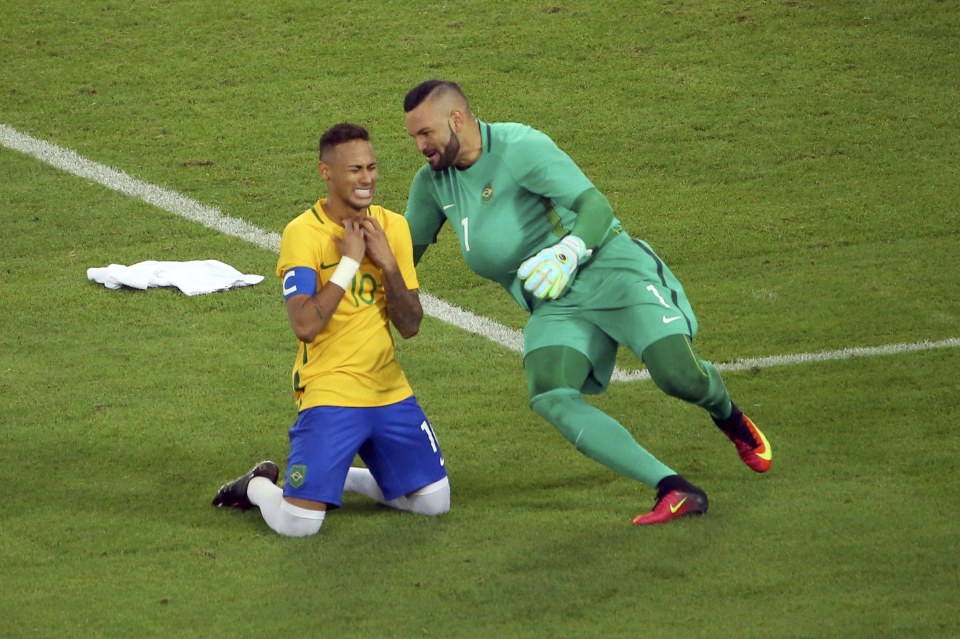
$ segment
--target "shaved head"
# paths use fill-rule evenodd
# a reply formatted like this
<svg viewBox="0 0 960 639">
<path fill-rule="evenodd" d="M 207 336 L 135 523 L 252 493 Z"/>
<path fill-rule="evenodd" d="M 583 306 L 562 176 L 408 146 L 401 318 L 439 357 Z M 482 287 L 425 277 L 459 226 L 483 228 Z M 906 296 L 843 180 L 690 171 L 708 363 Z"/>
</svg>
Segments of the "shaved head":
<svg viewBox="0 0 960 639">
<path fill-rule="evenodd" d="M 409 91 L 404 100 L 404 110 L 408 113 L 426 101 L 436 102 L 452 109 L 458 109 L 469 115 L 472 115 L 468 99 L 456 83 L 442 80 L 432 79 L 421 83 Z"/>
<path fill-rule="evenodd" d="M 408 134 L 416 140 L 417 148 L 434 171 L 444 171 L 453 166 L 463 169 L 473 164 L 483 152 L 478 120 L 472 112 L 468 100 L 458 85 L 454 82 L 432 79 L 421 83 L 409 91 L 404 100 L 405 121 Z"/>
</svg>

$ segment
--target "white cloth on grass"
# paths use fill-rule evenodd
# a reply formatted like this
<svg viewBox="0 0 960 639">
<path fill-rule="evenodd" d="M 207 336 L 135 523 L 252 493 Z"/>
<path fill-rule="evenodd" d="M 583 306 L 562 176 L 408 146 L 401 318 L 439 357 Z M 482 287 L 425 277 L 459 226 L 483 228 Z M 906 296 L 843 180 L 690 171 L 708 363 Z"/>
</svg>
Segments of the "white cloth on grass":
<svg viewBox="0 0 960 639">
<path fill-rule="evenodd" d="M 105 267 L 87 269 L 87 276 L 89 280 L 99 283 L 110 289 L 118 289 L 124 286 L 145 290 L 150 287 L 174 286 L 188 296 L 192 296 L 225 290 L 233 287 L 253 285 L 262 281 L 265 276 L 244 274 L 227 264 L 216 260 L 197 260 L 184 262 L 160 261 L 145 261 L 129 266 L 114 264 Z"/>
</svg>

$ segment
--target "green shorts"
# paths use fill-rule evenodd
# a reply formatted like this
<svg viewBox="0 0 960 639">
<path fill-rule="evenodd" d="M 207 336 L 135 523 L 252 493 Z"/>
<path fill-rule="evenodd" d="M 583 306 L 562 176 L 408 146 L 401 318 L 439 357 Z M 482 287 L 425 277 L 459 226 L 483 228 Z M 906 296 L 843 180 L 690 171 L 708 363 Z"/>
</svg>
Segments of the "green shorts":
<svg viewBox="0 0 960 639">
<path fill-rule="evenodd" d="M 524 329 L 524 354 L 549 346 L 567 346 L 583 354 L 591 361 L 592 371 L 582 391 L 593 394 L 602 393 L 608 385 L 614 368 L 618 346 L 623 344 L 639 358 L 650 344 L 666 336 L 678 334 L 694 337 L 699 326 L 681 284 L 666 265 L 645 242 L 632 239 L 623 234 L 606 245 L 577 274 L 572 288 L 557 300 L 538 303 Z"/>
</svg>

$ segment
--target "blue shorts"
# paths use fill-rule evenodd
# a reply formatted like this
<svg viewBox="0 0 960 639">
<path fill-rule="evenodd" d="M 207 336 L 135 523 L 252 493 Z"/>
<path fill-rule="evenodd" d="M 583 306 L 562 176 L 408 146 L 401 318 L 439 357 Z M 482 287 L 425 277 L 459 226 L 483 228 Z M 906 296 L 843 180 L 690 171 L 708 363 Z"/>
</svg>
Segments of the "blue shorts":
<svg viewBox="0 0 960 639">
<path fill-rule="evenodd" d="M 355 456 L 359 455 L 380 487 L 387 501 L 412 492 L 446 477 L 445 464 L 437 438 L 414 395 L 404 400 L 387 406 L 358 408 L 321 406 L 303 410 L 289 432 L 290 448 L 285 485 L 283 491 L 284 496 L 322 502 L 333 508 L 341 507 L 345 479 Z"/>
</svg>

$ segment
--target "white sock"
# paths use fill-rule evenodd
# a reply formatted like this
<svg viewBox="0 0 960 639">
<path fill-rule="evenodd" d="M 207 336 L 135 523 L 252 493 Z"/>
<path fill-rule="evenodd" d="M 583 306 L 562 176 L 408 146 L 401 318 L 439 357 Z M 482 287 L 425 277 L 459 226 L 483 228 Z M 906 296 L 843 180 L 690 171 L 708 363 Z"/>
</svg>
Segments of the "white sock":
<svg viewBox="0 0 960 639">
<path fill-rule="evenodd" d="M 450 510 L 450 488 L 448 478 L 444 477 L 440 480 L 424 487 L 407 496 L 398 498 L 393 502 L 405 502 L 404 506 L 397 505 L 393 507 L 423 515 L 433 516 L 444 514 Z M 393 505 L 392 501 L 387 505 Z"/>
<path fill-rule="evenodd" d="M 262 517 L 269 527 L 279 534 L 286 536 L 297 537 L 307 536 L 315 534 L 320 531 L 325 515 L 325 511 L 318 511 L 301 508 L 284 501 L 282 489 L 265 477 L 255 477 L 250 480 L 247 489 L 247 496 L 253 504 L 259 507 Z"/>
<path fill-rule="evenodd" d="M 448 512 L 450 508 L 450 493 L 448 477 L 443 478 L 408 495 L 386 501 L 382 492 L 369 470 L 365 468 L 352 467 L 348 470 L 348 474 L 344 487 L 344 491 L 359 493 L 392 508 L 424 515 L 438 515 Z"/>
<path fill-rule="evenodd" d="M 361 494 L 381 503 L 385 503 L 384 496 L 379 486 L 376 482 L 368 468 L 350 467 L 344 485 L 344 491 Z"/>
</svg>

